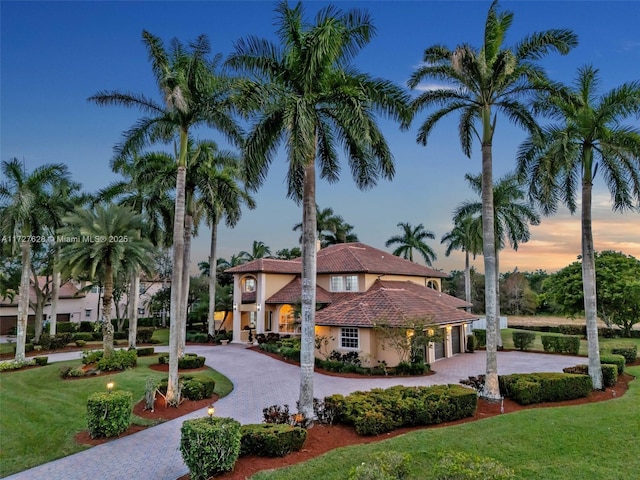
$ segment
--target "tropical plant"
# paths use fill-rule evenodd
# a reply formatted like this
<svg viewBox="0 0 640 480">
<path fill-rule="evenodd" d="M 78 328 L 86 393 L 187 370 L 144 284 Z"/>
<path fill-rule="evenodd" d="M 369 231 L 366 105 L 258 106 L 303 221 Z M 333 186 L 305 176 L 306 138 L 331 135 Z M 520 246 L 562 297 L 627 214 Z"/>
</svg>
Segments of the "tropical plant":
<svg viewBox="0 0 640 480">
<path fill-rule="evenodd" d="M 320 242 L 322 248 L 332 244 L 354 242 L 358 241 L 357 235 L 352 232 L 353 226 L 345 222 L 342 216 L 335 214 L 331 207 L 322 209 L 316 204 L 316 225 L 317 237 Z M 293 226 L 293 231 L 302 231 L 303 225 L 301 222 Z M 302 242 L 302 236 L 299 241 Z"/>
<path fill-rule="evenodd" d="M 113 352 L 113 327 L 111 319 L 114 279 L 119 273 L 129 274 L 137 268 L 151 274 L 152 256 L 152 245 L 148 240 L 139 238 L 138 232 L 142 227 L 142 218 L 127 207 L 115 205 L 98 205 L 93 210 L 79 209 L 62 220 L 65 226 L 58 231 L 60 235 L 73 239 L 62 246 L 60 253 L 60 263 L 61 271 L 73 278 L 94 280 L 98 278 L 104 287 L 101 324 L 102 324 L 104 356 L 109 357 Z"/>
<path fill-rule="evenodd" d="M 468 303 L 472 303 L 471 288 L 470 254 L 475 259 L 477 255 L 482 252 L 482 226 L 481 221 L 478 217 L 474 218 L 472 215 L 460 216 L 456 215 L 454 218 L 454 225 L 453 229 L 442 236 L 441 243 L 447 243 L 445 254 L 448 257 L 453 250 L 462 250 L 465 254 L 465 268 L 464 272 L 465 292 L 465 299 Z"/>
<path fill-rule="evenodd" d="M 387 247 L 398 244 L 398 246 L 392 253 L 396 256 L 400 256 L 413 262 L 414 258 L 413 252 L 416 250 L 421 254 L 426 264 L 431 266 L 433 261 L 437 259 L 437 256 L 430 246 L 425 241 L 425 239 L 435 239 L 435 234 L 431 231 L 424 228 L 423 224 L 419 224 L 414 226 L 407 222 L 401 222 L 396 225 L 402 230 L 402 235 L 395 235 L 389 238 L 385 243 Z"/>
<path fill-rule="evenodd" d="M 33 244 L 41 242 L 46 233 L 45 227 L 46 221 L 46 207 L 52 200 L 52 193 L 56 184 L 69 178 L 67 167 L 61 164 L 49 164 L 38 167 L 29 174 L 17 157 L 7 161 L 3 161 L 0 167 L 3 180 L 0 184 L 0 227 L 2 234 L 8 238 L 13 252 L 21 251 L 21 273 L 18 297 L 17 331 L 15 360 L 22 363 L 25 359 L 25 351 L 29 305 L 30 280 L 31 276 L 31 257 Z"/>
<path fill-rule="evenodd" d="M 232 117 L 233 103 L 230 95 L 234 80 L 217 72 L 221 58 L 218 54 L 211 60 L 206 57 L 212 52 L 206 35 L 201 35 L 186 47 L 177 40 L 173 40 L 171 49 L 168 53 L 161 39 L 143 30 L 143 40 L 148 50 L 153 73 L 163 102 L 159 103 L 140 94 L 102 91 L 88 99 L 100 105 L 120 105 L 139 109 L 146 115 L 124 134 L 122 143 L 116 146 L 116 158 L 125 157 L 139 151 L 147 144 L 158 142 L 169 143 L 179 138 L 176 160 L 177 167 L 175 209 L 174 213 L 171 303 L 170 315 L 171 319 L 169 377 L 167 394 L 168 404 L 177 405 L 179 401 L 178 354 L 180 342 L 180 333 L 184 328 L 185 318 L 180 318 L 180 309 L 184 296 L 182 286 L 184 271 L 185 187 L 187 164 L 187 150 L 190 129 L 197 126 L 208 126 L 223 133 L 229 140 L 237 144 L 241 144 L 241 130 Z"/>
<path fill-rule="evenodd" d="M 298 247 L 294 247 L 290 249 L 286 248 L 276 251 L 276 258 L 286 260 L 291 260 L 302 256 L 302 250 Z"/>
<path fill-rule="evenodd" d="M 580 185 L 581 191 L 582 272 L 588 345 L 589 371 L 595 389 L 602 389 L 602 378 L 597 330 L 597 299 L 594 244 L 592 228 L 592 187 L 599 168 L 612 197 L 614 210 L 622 211 L 640 207 L 640 129 L 621 124 L 623 120 L 640 113 L 640 81 L 626 83 L 599 96 L 597 92 L 599 84 L 598 70 L 590 66 L 579 68 L 574 88 L 567 87 L 555 94 L 540 95 L 535 104 L 536 110 L 546 114 L 560 123 L 547 126 L 538 134 L 532 135 L 521 145 L 518 156 L 519 173 L 528 180 L 530 197 L 541 205 L 544 214 L 553 214 L 561 201 L 573 213 L 577 208 L 577 190 Z"/>
<path fill-rule="evenodd" d="M 394 173 L 392 155 L 376 121 L 376 112 L 399 121 L 404 118 L 408 96 L 393 83 L 359 72 L 349 64 L 351 60 L 370 40 L 375 31 L 366 12 L 354 10 L 345 13 L 333 6 L 320 9 L 313 24 L 304 19 L 302 3 L 291 9 L 285 0 L 276 6 L 279 44 L 252 37 L 240 40 L 228 60 L 229 65 L 248 74 L 240 94 L 244 111 L 255 113 L 254 121 L 244 147 L 245 165 L 250 186 L 257 188 L 262 184 L 279 145 L 284 139 L 288 159 L 287 196 L 303 204 L 302 252 L 302 295 L 303 303 L 301 362 L 300 412 L 312 419 L 315 321 L 316 267 L 316 161 L 320 169 L 320 176 L 332 183 L 339 179 L 337 144 L 345 148 L 350 168 L 359 189 L 374 186 L 380 177 L 390 179 Z"/>
<path fill-rule="evenodd" d="M 499 252 L 508 242 L 514 250 L 518 250 L 520 243 L 526 243 L 530 238 L 529 224 L 537 226 L 540 222 L 540 216 L 530 204 L 524 201 L 526 195 L 520 182 L 515 174 L 509 173 L 497 180 L 493 187 L 493 205 L 495 228 L 495 240 L 496 298 L 496 317 L 500 318 L 500 283 Z M 482 202 L 466 201 L 455 212 L 456 218 L 464 218 L 470 215 L 482 215 Z M 482 192 L 482 175 L 465 174 L 465 178 L 471 187 L 479 196 Z M 498 346 L 502 345 L 500 328 L 496 328 L 496 341 Z"/>
<path fill-rule="evenodd" d="M 254 240 L 252 244 L 252 248 L 250 252 L 248 251 L 241 251 L 238 256 L 245 262 L 251 261 L 262 258 L 271 258 L 271 251 L 270 247 L 263 242 Z"/>
<path fill-rule="evenodd" d="M 482 150 L 482 200 L 483 242 L 487 327 L 489 340 L 487 346 L 487 379 L 484 395 L 497 400 L 500 396 L 497 374 L 497 335 L 495 242 L 493 202 L 492 147 L 498 112 L 504 115 L 511 121 L 529 131 L 536 131 L 538 127 L 530 111 L 519 99 L 534 91 L 553 89 L 553 84 L 549 82 L 544 71 L 536 62 L 550 51 L 557 51 L 565 55 L 577 42 L 577 36 L 569 30 L 557 29 L 531 34 L 510 48 L 502 46 L 513 19 L 513 13 L 508 11 L 498 13 L 498 2 L 494 1 L 490 6 L 485 24 L 483 43 L 479 49 L 467 44 L 458 45 L 453 51 L 442 45 L 434 45 L 425 50 L 423 58 L 424 62 L 412 75 L 408 83 L 410 88 L 416 88 L 422 80 L 433 79 L 447 82 L 446 86 L 425 91 L 416 97 L 412 104 L 414 117 L 425 108 L 438 107 L 420 126 L 417 141 L 425 146 L 436 124 L 444 117 L 456 112 L 460 113 L 459 136 L 463 152 L 470 158 L 474 136 L 480 142 Z"/>
</svg>

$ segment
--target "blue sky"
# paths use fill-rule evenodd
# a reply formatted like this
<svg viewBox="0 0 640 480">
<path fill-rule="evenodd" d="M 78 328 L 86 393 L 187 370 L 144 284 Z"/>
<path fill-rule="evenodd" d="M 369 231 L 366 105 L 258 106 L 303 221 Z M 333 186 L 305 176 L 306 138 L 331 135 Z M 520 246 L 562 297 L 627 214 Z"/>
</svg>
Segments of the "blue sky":
<svg viewBox="0 0 640 480">
<path fill-rule="evenodd" d="M 45 163 L 66 163 L 86 191 L 94 191 L 119 178 L 108 168 L 113 146 L 141 114 L 122 107 L 99 107 L 85 100 L 100 90 L 122 90 L 159 98 L 140 34 L 144 28 L 168 42 L 175 37 L 185 43 L 202 33 L 208 34 L 214 52 L 231 53 L 235 40 L 250 35 L 274 39 L 274 1 L 196 2 L 146 1 L 68 2 L 17 2 L 4 0 L 0 3 L 1 31 L 0 99 L 1 115 L 0 159 L 20 158 L 29 170 Z M 319 180 L 316 199 L 321 207 L 331 207 L 352 225 L 361 241 L 382 249 L 387 238 L 399 232 L 397 222 L 421 223 L 437 237 L 430 243 L 439 256 L 434 266 L 446 271 L 463 268 L 462 253 L 446 258 L 439 238 L 451 229 L 451 213 L 463 200 L 476 199 L 464 180 L 464 174 L 480 172 L 480 149 L 476 144 L 471 159 L 464 157 L 458 142 L 455 117 L 441 123 L 434 131 L 427 147 L 417 145 L 414 138 L 423 113 L 409 131 L 401 132 L 395 123 L 381 122 L 396 162 L 396 177 L 365 192 L 357 191 L 345 164 L 339 184 L 330 185 Z M 579 46 L 566 56 L 550 55 L 541 62 L 552 78 L 570 84 L 578 67 L 591 63 L 600 69 L 603 92 L 627 81 L 640 80 L 640 2 L 590 1 L 510 1 L 500 5 L 516 14 L 506 43 L 512 45 L 531 32 L 554 28 L 570 28 L 579 36 Z M 421 59 L 424 49 L 439 42 L 452 48 L 461 43 L 480 45 L 489 1 L 379 1 L 357 2 L 335 1 L 339 9 L 360 8 L 368 10 L 378 33 L 353 62 L 360 70 L 404 85 Z M 224 257 L 250 248 L 253 240 L 262 240 L 274 251 L 298 245 L 298 233 L 292 232 L 293 225 L 301 221 L 301 209 L 286 197 L 284 156 L 280 155 L 271 166 L 267 182 L 256 195 L 258 209 L 246 213 L 233 231 L 222 227 L 219 234 L 219 254 Z M 575 260 L 580 251 L 580 217 L 563 211 L 532 228 L 532 240 L 517 251 L 506 250 L 501 253 L 501 270 L 545 268 L 551 272 Z M 611 212 L 610 196 L 597 179 L 593 214 L 596 250 L 615 249 L 640 258 L 640 216 L 636 213 L 619 214 Z M 516 149 L 526 135 L 499 117 L 494 143 L 494 174 L 496 178 L 513 168 Z M 204 225 L 194 243 L 194 264 L 207 256 L 209 231 Z M 304 2 L 309 19 L 327 2 Z M 197 132 L 198 138 L 224 142 L 211 131 Z M 638 119 L 626 123 L 640 127 Z M 481 258 L 474 263 L 482 270 Z"/>
</svg>

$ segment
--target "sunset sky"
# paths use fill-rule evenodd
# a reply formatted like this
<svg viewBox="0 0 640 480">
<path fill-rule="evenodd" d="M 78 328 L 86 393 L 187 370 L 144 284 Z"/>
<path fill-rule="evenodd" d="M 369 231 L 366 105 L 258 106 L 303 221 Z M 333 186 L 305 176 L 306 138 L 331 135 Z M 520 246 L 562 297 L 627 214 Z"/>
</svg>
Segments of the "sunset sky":
<svg viewBox="0 0 640 480">
<path fill-rule="evenodd" d="M 109 168 L 113 147 L 142 114 L 122 107 L 99 107 L 85 100 L 100 90 L 116 90 L 140 93 L 159 99 L 141 36 L 143 28 L 169 42 L 175 36 L 185 44 L 203 32 L 209 36 L 213 51 L 228 55 L 237 39 L 252 35 L 274 39 L 274 1 L 198 2 L 143 1 L 135 2 L 19 2 L 3 0 L 0 5 L 1 30 L 1 160 L 18 157 L 29 171 L 45 163 L 66 163 L 86 191 L 95 191 L 119 179 Z M 462 154 L 457 134 L 457 117 L 449 118 L 436 127 L 426 148 L 415 142 L 418 126 L 427 117 L 424 111 L 407 132 L 387 121 L 380 121 L 396 161 L 396 177 L 365 192 L 357 191 L 345 162 L 338 185 L 318 181 L 317 202 L 321 208 L 330 207 L 353 226 L 361 241 L 381 249 L 388 237 L 400 233 L 397 222 L 421 223 L 437 236 L 430 244 L 439 255 L 433 267 L 447 271 L 464 268 L 463 255 L 457 252 L 446 258 L 439 238 L 452 229 L 451 214 L 462 201 L 477 199 L 464 180 L 464 174 L 480 172 L 480 147 L 475 143 L 471 160 Z M 579 46 L 566 56 L 551 54 L 541 62 L 553 79 L 571 84 L 579 67 L 591 63 L 601 70 L 601 93 L 627 81 L 640 80 L 640 2 L 568 1 L 513 1 L 500 4 L 516 14 L 506 42 L 511 46 L 532 32 L 553 28 L 570 28 L 579 36 Z M 438 42 L 452 48 L 461 43 L 480 46 L 489 1 L 404 1 L 334 2 L 340 9 L 361 8 L 369 11 L 378 33 L 353 62 L 362 71 L 394 81 L 403 87 L 420 61 L 425 48 Z M 255 196 L 259 208 L 245 212 L 239 225 L 232 230 L 222 227 L 219 233 L 219 256 L 226 257 L 251 248 L 252 240 L 261 240 L 275 250 L 297 246 L 299 234 L 291 228 L 301 221 L 301 208 L 286 197 L 284 154 L 277 155 L 265 184 Z M 507 248 L 500 254 L 501 271 L 545 269 L 552 272 L 574 261 L 580 253 L 580 216 L 561 209 L 557 215 L 543 219 L 540 226 L 532 227 L 532 240 L 515 252 Z M 639 212 L 614 213 L 601 177 L 596 177 L 593 216 L 596 250 L 615 249 L 640 259 L 640 216 Z M 499 116 L 494 141 L 494 178 L 498 178 L 514 168 L 516 151 L 525 134 Z M 208 256 L 209 230 L 203 225 L 194 244 L 194 265 Z M 217 140 L 225 149 L 227 145 L 213 131 L 197 130 L 197 138 Z M 303 2 L 309 19 L 327 2 Z M 625 123 L 640 128 L 638 118 Z M 482 271 L 482 257 L 473 264 Z M 422 84 L 419 89 L 435 87 Z"/>
</svg>

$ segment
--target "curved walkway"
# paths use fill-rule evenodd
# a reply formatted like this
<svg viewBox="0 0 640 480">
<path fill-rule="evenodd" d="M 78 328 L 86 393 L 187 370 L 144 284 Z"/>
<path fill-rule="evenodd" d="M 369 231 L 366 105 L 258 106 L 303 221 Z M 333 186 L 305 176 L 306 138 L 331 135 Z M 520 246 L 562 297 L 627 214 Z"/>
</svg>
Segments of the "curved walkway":
<svg viewBox="0 0 640 480">
<path fill-rule="evenodd" d="M 51 480 L 108 479 L 175 480 L 189 472 L 179 452 L 180 428 L 185 419 L 204 416 L 205 412 L 195 412 L 139 432 L 4 478 L 15 480 L 30 480 L 37 478 Z M 229 345 L 225 347 L 189 346 L 187 351 L 206 357 L 206 364 L 228 377 L 234 383 L 234 391 L 216 402 L 216 416 L 234 418 L 244 424 L 262 422 L 262 408 L 276 404 L 289 404 L 294 411 L 299 390 L 299 368 L 237 345 Z M 354 391 L 401 384 L 409 386 L 456 383 L 461 379 L 484 372 L 486 359 L 483 351 L 472 354 L 463 354 L 436 362 L 432 366 L 436 374 L 425 377 L 366 378 L 360 379 L 344 378 L 314 374 L 314 396 L 319 398 L 336 393 L 347 394 Z M 504 374 L 540 371 L 560 371 L 565 367 L 585 362 L 585 358 L 522 352 L 498 352 L 499 373 Z M 80 358 L 80 353 L 49 354 L 50 362 Z M 156 351 L 167 350 L 160 347 Z"/>
</svg>

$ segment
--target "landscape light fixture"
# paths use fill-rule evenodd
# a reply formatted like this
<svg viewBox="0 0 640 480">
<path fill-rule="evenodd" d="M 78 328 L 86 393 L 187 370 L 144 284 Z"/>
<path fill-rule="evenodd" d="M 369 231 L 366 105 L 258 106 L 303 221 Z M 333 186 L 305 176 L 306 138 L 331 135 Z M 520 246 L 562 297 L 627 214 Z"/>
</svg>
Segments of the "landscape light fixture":
<svg viewBox="0 0 640 480">
<path fill-rule="evenodd" d="M 112 391 L 114 387 L 114 383 L 113 381 L 109 381 L 106 386 L 109 394 L 111 394 Z"/>
<path fill-rule="evenodd" d="M 213 404 L 212 404 L 207 407 L 207 414 L 211 420 L 212 422 L 213 416 L 215 413 L 215 408 Z"/>
</svg>

